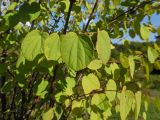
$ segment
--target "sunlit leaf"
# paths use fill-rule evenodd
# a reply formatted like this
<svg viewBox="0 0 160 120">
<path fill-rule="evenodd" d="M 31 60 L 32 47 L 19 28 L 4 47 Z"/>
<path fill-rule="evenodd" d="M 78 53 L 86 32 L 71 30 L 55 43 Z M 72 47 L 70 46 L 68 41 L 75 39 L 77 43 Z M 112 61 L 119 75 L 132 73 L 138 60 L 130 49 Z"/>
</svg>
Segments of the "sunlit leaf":
<svg viewBox="0 0 160 120">
<path fill-rule="evenodd" d="M 100 84 L 98 79 L 94 74 L 90 74 L 88 75 L 83 77 L 82 80 L 82 86 L 85 94 L 87 94 L 93 91 L 94 90 L 99 89 L 100 88 Z"/>
<path fill-rule="evenodd" d="M 117 86 L 114 80 L 109 80 L 107 84 L 105 89 L 106 91 L 106 96 L 108 97 L 109 101 L 113 101 L 115 99 L 116 95 Z"/>
<path fill-rule="evenodd" d="M 44 112 L 42 116 L 43 120 L 52 120 L 54 116 L 54 110 L 55 109 L 51 108 L 50 109 L 45 112 Z"/>
<path fill-rule="evenodd" d="M 86 68 L 88 64 L 92 61 L 93 57 L 93 47 L 92 43 L 88 37 L 84 35 L 79 35 L 79 36 L 75 33 L 74 32 L 70 32 L 70 33 L 65 34 L 67 35 L 62 35 L 61 38 L 61 53 L 63 61 L 70 67 L 74 70 L 80 70 Z"/>
<path fill-rule="evenodd" d="M 141 108 L 141 103 L 142 93 L 139 91 L 135 93 L 135 105 L 136 103 L 135 110 L 135 120 L 139 119 L 138 118 L 139 113 Z"/>
<path fill-rule="evenodd" d="M 154 49 L 150 47 L 148 47 L 148 52 L 147 50 L 148 56 L 148 60 L 149 58 L 150 63 L 154 63 L 155 61 L 159 56 L 158 52 Z"/>
<path fill-rule="evenodd" d="M 129 56 L 128 60 L 129 62 L 130 69 L 130 73 L 132 77 L 132 79 L 134 74 L 135 68 L 135 64 L 133 56 Z"/>
<path fill-rule="evenodd" d="M 109 106 L 108 102 L 107 97 L 106 95 L 102 93 L 103 94 L 95 94 L 92 98 L 91 104 L 93 104 L 91 105 L 98 107 L 96 108 L 104 111 L 107 110 Z"/>
<path fill-rule="evenodd" d="M 103 30 L 103 31 L 98 30 L 98 34 L 97 39 L 96 48 L 98 53 L 98 57 L 101 59 L 104 64 L 107 63 L 110 57 L 111 53 L 111 45 L 109 36 L 107 32 Z"/>
<path fill-rule="evenodd" d="M 48 36 L 48 34 L 46 33 L 42 33 L 37 30 L 34 30 L 32 31 L 27 34 L 22 42 L 21 49 L 22 49 L 22 53 L 25 58 L 30 61 L 34 60 L 34 58 L 38 55 L 43 53 L 43 45 L 44 41 Z"/>
<path fill-rule="evenodd" d="M 102 67 L 102 61 L 100 60 L 95 60 L 91 61 L 91 62 L 88 66 L 89 69 L 96 70 Z"/>
<path fill-rule="evenodd" d="M 126 120 L 127 117 L 132 107 L 132 105 L 134 101 L 135 97 L 134 98 L 134 93 L 132 91 L 126 90 L 122 90 L 122 92 L 120 96 L 120 115 L 122 120 Z"/>
<path fill-rule="evenodd" d="M 150 32 L 148 28 L 146 26 L 142 25 L 141 26 L 140 31 L 142 39 L 146 41 L 148 41 L 149 40 Z"/>
<path fill-rule="evenodd" d="M 53 60 L 57 61 L 61 56 L 60 49 L 60 42 L 59 35 L 56 33 L 51 34 L 45 41 L 44 44 L 44 53 L 47 59 L 49 60 Z"/>
<path fill-rule="evenodd" d="M 42 97 L 40 98 L 44 98 L 46 93 L 48 92 L 46 91 L 45 91 L 48 85 L 48 81 L 43 79 L 42 79 L 40 83 L 39 82 L 37 90 L 36 95 Z"/>
</svg>

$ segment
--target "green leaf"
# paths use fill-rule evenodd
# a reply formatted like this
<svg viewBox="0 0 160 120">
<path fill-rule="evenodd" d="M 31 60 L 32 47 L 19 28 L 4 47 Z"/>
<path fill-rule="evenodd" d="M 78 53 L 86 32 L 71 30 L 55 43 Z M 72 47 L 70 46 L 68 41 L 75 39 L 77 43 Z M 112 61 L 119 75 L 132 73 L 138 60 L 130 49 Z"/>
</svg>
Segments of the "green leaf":
<svg viewBox="0 0 160 120">
<path fill-rule="evenodd" d="M 95 60 L 91 61 L 91 62 L 88 66 L 89 69 L 94 70 L 100 69 L 102 66 L 102 61 L 100 60 Z"/>
<path fill-rule="evenodd" d="M 141 105 L 141 101 L 142 93 L 139 91 L 135 93 L 135 105 L 136 103 L 135 110 L 135 120 L 138 120 L 138 116 L 140 111 Z"/>
<path fill-rule="evenodd" d="M 11 91 L 14 86 L 14 85 L 13 81 L 9 81 L 5 82 L 5 83 L 2 87 L 1 89 L 2 93 L 6 93 Z"/>
<path fill-rule="evenodd" d="M 29 32 L 24 39 L 21 46 L 23 56 L 28 60 L 30 61 L 34 60 L 34 58 L 38 55 L 43 53 L 43 46 L 44 40 L 48 37 L 48 33 L 41 33 L 37 30 L 32 30 L 34 31 Z"/>
<path fill-rule="evenodd" d="M 92 96 L 91 105 L 94 107 L 95 106 L 99 109 L 104 111 L 108 109 L 109 105 L 106 95 L 103 93 L 99 94 L 94 94 L 93 98 Z"/>
<path fill-rule="evenodd" d="M 82 86 L 85 94 L 87 94 L 93 91 L 94 90 L 101 88 L 100 87 L 100 83 L 97 77 L 93 74 L 89 74 L 88 76 L 84 76 L 82 79 Z"/>
<path fill-rule="evenodd" d="M 59 35 L 56 33 L 51 34 L 45 41 L 44 44 L 44 53 L 48 61 L 49 60 L 53 60 L 57 61 L 61 56 L 60 49 L 60 42 Z"/>
<path fill-rule="evenodd" d="M 120 96 L 120 115 L 122 120 L 126 120 L 127 117 L 132 107 L 132 105 L 135 99 L 134 97 L 134 93 L 132 91 L 126 90 L 122 90 L 122 92 Z"/>
<path fill-rule="evenodd" d="M 21 21 L 25 23 L 25 22 L 30 21 L 31 22 L 37 18 L 40 14 L 40 4 L 36 3 L 38 2 L 33 2 L 30 4 L 27 3 L 29 2 L 24 2 L 24 4 L 20 7 L 19 12 L 19 17 Z"/>
<path fill-rule="evenodd" d="M 48 92 L 46 91 L 45 91 L 48 85 L 48 81 L 43 79 L 42 79 L 40 83 L 39 82 L 37 90 L 36 95 L 42 97 L 40 98 L 44 98 L 46 93 Z"/>
<path fill-rule="evenodd" d="M 16 65 L 16 69 L 17 68 L 21 67 L 19 66 L 25 64 L 25 59 L 23 55 L 22 54 L 21 52 L 20 54 L 17 61 Z"/>
<path fill-rule="evenodd" d="M 98 30 L 98 34 L 97 39 L 96 48 L 98 53 L 98 57 L 101 59 L 104 64 L 106 64 L 108 61 L 110 57 L 111 53 L 111 45 L 109 36 L 107 32 L 103 30 L 102 31 Z"/>
<path fill-rule="evenodd" d="M 73 93 L 73 88 L 75 87 L 76 83 L 75 79 L 70 77 L 67 77 L 66 80 L 66 87 L 64 89 L 64 95 L 72 95 Z"/>
<path fill-rule="evenodd" d="M 149 27 L 147 27 L 143 25 L 141 25 L 140 32 L 142 39 L 146 41 L 147 42 L 148 42 L 150 34 L 150 32 L 148 28 Z"/>
<path fill-rule="evenodd" d="M 106 96 L 108 97 L 109 101 L 113 101 L 115 99 L 116 95 L 117 86 L 115 82 L 115 81 L 110 79 L 107 84 L 105 89 L 106 91 Z"/>
<path fill-rule="evenodd" d="M 43 113 L 42 118 L 44 120 L 52 120 L 54 116 L 54 110 L 55 109 L 51 108 L 50 109 Z"/>
<path fill-rule="evenodd" d="M 93 45 L 89 38 L 87 36 L 83 35 L 78 36 L 76 33 L 72 32 L 68 33 L 65 35 L 63 35 L 59 38 L 61 38 L 61 53 L 63 61 L 71 68 L 76 71 L 86 68 L 91 61 L 92 61 L 93 57 Z"/>
<path fill-rule="evenodd" d="M 150 47 L 148 47 L 148 52 L 147 50 L 148 56 L 148 60 L 149 58 L 150 63 L 154 63 L 155 61 L 159 56 L 158 52 L 154 49 Z"/>
<path fill-rule="evenodd" d="M 129 56 L 128 61 L 129 61 L 130 71 L 131 76 L 133 79 L 135 68 L 135 64 L 133 56 Z"/>
<path fill-rule="evenodd" d="M 120 53 L 120 61 L 122 65 L 124 68 L 128 68 L 129 66 L 129 62 L 127 57 L 122 53 Z"/>
<path fill-rule="evenodd" d="M 4 31 L 8 30 L 8 29 L 13 27 L 18 24 L 19 21 L 17 12 L 13 11 L 14 12 L 10 12 L 6 14 L 5 14 L 0 22 L 1 22 L 0 27 L 0 31 Z"/>
<path fill-rule="evenodd" d="M 100 113 L 96 113 L 92 111 L 91 110 L 90 119 L 91 120 L 101 120 L 102 119 Z"/>
<path fill-rule="evenodd" d="M 121 0 L 112 0 L 112 1 L 114 5 L 115 6 L 119 5 L 121 2 Z"/>
<path fill-rule="evenodd" d="M 114 63 L 110 64 L 110 67 L 112 74 L 114 80 L 118 80 L 120 76 L 120 70 L 118 65 L 119 64 Z"/>
</svg>

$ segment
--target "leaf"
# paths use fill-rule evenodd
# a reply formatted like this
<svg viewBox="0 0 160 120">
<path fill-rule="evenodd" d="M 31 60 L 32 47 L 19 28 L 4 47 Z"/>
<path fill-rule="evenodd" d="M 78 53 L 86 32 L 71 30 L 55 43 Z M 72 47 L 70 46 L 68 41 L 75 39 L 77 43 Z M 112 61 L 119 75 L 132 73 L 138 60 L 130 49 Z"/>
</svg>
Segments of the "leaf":
<svg viewBox="0 0 160 120">
<path fill-rule="evenodd" d="M 138 120 L 138 116 L 141 108 L 141 101 L 142 93 L 139 91 L 135 93 L 135 105 L 136 103 L 135 110 L 135 120 Z"/>
<path fill-rule="evenodd" d="M 112 1 L 114 5 L 115 6 L 119 5 L 121 2 L 121 0 L 112 0 Z"/>
<path fill-rule="evenodd" d="M 122 120 L 126 120 L 127 116 L 129 113 L 132 107 L 132 105 L 134 101 L 135 97 L 134 99 L 134 93 L 132 91 L 126 90 L 122 90 L 122 92 L 120 96 L 120 115 Z"/>
<path fill-rule="evenodd" d="M 64 89 L 64 95 L 72 95 L 73 93 L 73 88 L 75 87 L 76 83 L 75 79 L 73 78 L 67 77 L 66 80 L 66 87 Z"/>
<path fill-rule="evenodd" d="M 113 63 L 109 65 L 111 66 L 110 67 L 112 74 L 114 80 L 118 80 L 118 79 L 120 76 L 120 70 L 118 64 L 114 63 Z"/>
<path fill-rule="evenodd" d="M 135 68 L 135 63 L 133 57 L 134 56 L 129 56 L 128 61 L 129 61 L 130 71 L 131 76 L 133 79 Z"/>
<path fill-rule="evenodd" d="M 101 120 L 102 119 L 100 113 L 96 113 L 92 111 L 91 110 L 90 119 L 91 120 Z"/>
<path fill-rule="evenodd" d="M 129 66 L 129 62 L 127 57 L 122 53 L 120 53 L 120 61 L 122 65 L 124 68 L 128 68 Z"/>
<path fill-rule="evenodd" d="M 4 31 L 8 30 L 8 29 L 13 27 L 17 25 L 19 21 L 17 12 L 13 11 L 14 12 L 10 12 L 4 15 L 0 22 L 1 22 L 0 27 L 0 31 Z"/>
<path fill-rule="evenodd" d="M 158 52 L 154 49 L 150 47 L 148 47 L 148 51 L 147 52 L 149 61 L 151 62 L 149 63 L 154 63 L 155 61 L 159 56 Z"/>
<path fill-rule="evenodd" d="M 52 120 L 54 116 L 54 110 L 55 109 L 51 108 L 48 110 L 44 113 L 43 112 L 42 119 L 45 120 Z"/>
<path fill-rule="evenodd" d="M 142 25 L 141 24 L 140 32 L 142 39 L 146 41 L 147 42 L 148 42 L 150 34 L 150 32 L 148 28 L 146 26 Z"/>
<path fill-rule="evenodd" d="M 6 93 L 11 91 L 14 86 L 12 85 L 14 85 L 13 82 L 14 81 L 9 81 L 5 82 L 6 83 L 2 86 L 1 90 L 3 94 L 4 92 L 6 95 Z"/>
<path fill-rule="evenodd" d="M 93 74 L 89 74 L 88 76 L 84 76 L 82 79 L 82 86 L 85 94 L 87 94 L 93 91 L 94 90 L 101 88 L 100 87 L 100 83 L 97 77 Z"/>
<path fill-rule="evenodd" d="M 34 58 L 38 55 L 43 53 L 43 46 L 44 40 L 48 37 L 48 33 L 41 33 L 37 30 L 32 30 L 34 31 L 29 32 L 26 36 L 22 42 L 21 49 L 22 49 L 22 53 L 25 58 L 30 61 L 34 60 Z"/>
<path fill-rule="evenodd" d="M 106 96 L 108 97 L 109 101 L 113 101 L 115 99 L 116 95 L 117 86 L 115 82 L 115 81 L 110 79 L 107 84 L 105 89 L 106 91 Z"/>
<path fill-rule="evenodd" d="M 46 93 L 48 92 L 46 91 L 45 91 L 48 85 L 48 81 L 43 79 L 42 79 L 40 83 L 39 82 L 37 90 L 36 95 L 42 97 L 40 98 L 44 98 Z"/>
<path fill-rule="evenodd" d="M 91 61 L 92 61 L 93 57 L 93 45 L 89 38 L 87 36 L 83 35 L 78 36 L 76 33 L 72 32 L 68 33 L 65 35 L 63 35 L 59 38 L 61 38 L 61 53 L 63 61 L 71 68 L 76 71 L 86 68 Z"/>
<path fill-rule="evenodd" d="M 24 4 L 20 7 L 19 11 L 19 15 L 20 21 L 26 23 L 24 22 L 30 21 L 31 22 L 37 18 L 40 14 L 40 5 L 36 2 L 32 2 L 30 5 L 28 2 L 24 2 Z"/>
<path fill-rule="evenodd" d="M 60 49 L 60 42 L 59 35 L 56 33 L 51 34 L 45 41 L 44 44 L 44 53 L 48 61 L 49 60 L 53 60 L 57 61 L 61 56 Z"/>
<path fill-rule="evenodd" d="M 94 94 L 93 98 L 92 96 L 91 105 L 94 107 L 95 106 L 99 109 L 104 111 L 108 109 L 109 105 L 106 95 L 103 93 L 99 94 Z"/>
<path fill-rule="evenodd" d="M 91 62 L 88 66 L 89 69 L 94 70 L 100 69 L 102 66 L 102 61 L 100 60 L 95 60 L 91 61 Z"/>
<path fill-rule="evenodd" d="M 98 30 L 98 34 L 97 39 L 96 48 L 98 53 L 98 57 L 101 59 L 104 64 L 106 64 L 108 61 L 110 57 L 111 53 L 111 45 L 109 36 L 107 32 L 103 30 L 102 31 Z"/>
</svg>

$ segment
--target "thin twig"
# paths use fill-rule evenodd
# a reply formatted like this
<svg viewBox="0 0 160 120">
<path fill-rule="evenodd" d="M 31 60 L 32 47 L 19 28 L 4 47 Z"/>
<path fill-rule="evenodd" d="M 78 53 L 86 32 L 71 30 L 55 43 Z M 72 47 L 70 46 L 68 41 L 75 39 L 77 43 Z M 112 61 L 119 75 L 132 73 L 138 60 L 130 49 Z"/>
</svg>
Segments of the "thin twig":
<svg viewBox="0 0 160 120">
<path fill-rule="evenodd" d="M 108 26 L 109 25 L 117 20 L 127 14 L 131 14 L 136 12 L 137 10 L 138 9 L 143 7 L 147 4 L 151 4 L 153 2 L 151 1 L 144 1 L 146 2 L 142 2 L 141 4 L 128 9 L 128 10 L 120 14 L 115 17 L 114 17 L 108 22 Z"/>
<path fill-rule="evenodd" d="M 91 13 L 90 14 L 89 18 L 85 27 L 83 31 L 84 32 L 86 32 L 90 22 L 92 19 L 93 14 L 97 6 L 98 2 L 98 0 L 96 0 L 96 1 L 93 8 Z"/>
<path fill-rule="evenodd" d="M 72 10 L 73 4 L 77 1 L 75 0 L 70 0 L 70 4 L 69 9 L 68 11 L 66 20 L 63 32 L 63 34 L 66 34 L 68 26 L 70 15 Z"/>
</svg>

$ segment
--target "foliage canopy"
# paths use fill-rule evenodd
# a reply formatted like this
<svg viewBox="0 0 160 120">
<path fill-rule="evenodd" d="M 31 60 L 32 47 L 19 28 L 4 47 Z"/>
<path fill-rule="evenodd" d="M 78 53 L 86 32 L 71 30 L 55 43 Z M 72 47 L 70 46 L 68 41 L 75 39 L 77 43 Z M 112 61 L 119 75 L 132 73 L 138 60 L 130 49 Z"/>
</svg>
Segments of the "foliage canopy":
<svg viewBox="0 0 160 120">
<path fill-rule="evenodd" d="M 7 2 L 4 0 L 0 0 L 0 65 L 0 114 L 1 120 L 19 119 L 40 120 L 93 120 L 120 119 L 124 120 L 128 119 L 143 120 L 156 120 L 160 119 L 160 96 L 159 92 L 160 78 L 160 74 L 153 75 L 152 72 L 160 70 L 160 45 L 159 41 L 153 42 L 149 41 L 150 35 L 154 33 L 160 36 L 160 26 L 156 26 L 152 25 L 151 18 L 153 14 L 160 14 L 160 0 L 11 0 Z M 143 40 L 143 43 L 133 42 L 128 41 L 124 38 L 125 34 L 134 39 L 137 35 Z M 122 41 L 122 45 L 112 44 L 116 41 Z M 143 18 L 148 18 L 146 23 L 143 22 Z"/>
</svg>

